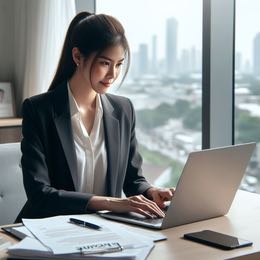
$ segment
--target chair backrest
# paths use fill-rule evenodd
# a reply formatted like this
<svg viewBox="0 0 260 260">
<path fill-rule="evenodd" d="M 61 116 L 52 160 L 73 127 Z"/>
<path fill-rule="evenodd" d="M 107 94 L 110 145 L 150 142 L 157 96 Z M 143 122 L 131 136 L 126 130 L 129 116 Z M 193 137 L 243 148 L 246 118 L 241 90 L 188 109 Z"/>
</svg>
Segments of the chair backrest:
<svg viewBox="0 0 260 260">
<path fill-rule="evenodd" d="M 22 170 L 20 166 L 21 152 L 20 147 L 20 143 L 6 143 L 4 144 L 0 144 L 0 225 L 9 224 L 13 223 L 19 212 L 23 206 L 26 200 L 26 196 L 23 185 Z"/>
</svg>

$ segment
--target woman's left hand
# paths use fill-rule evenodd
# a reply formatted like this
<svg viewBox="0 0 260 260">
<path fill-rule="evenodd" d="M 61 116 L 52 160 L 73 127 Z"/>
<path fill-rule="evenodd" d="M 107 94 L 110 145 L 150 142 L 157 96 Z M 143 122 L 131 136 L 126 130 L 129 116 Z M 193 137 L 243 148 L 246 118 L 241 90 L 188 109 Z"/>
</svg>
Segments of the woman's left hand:
<svg viewBox="0 0 260 260">
<path fill-rule="evenodd" d="M 152 200 L 161 208 L 165 208 L 165 202 L 171 200 L 172 196 L 173 197 L 175 190 L 175 188 L 159 188 L 151 187 L 153 188 L 149 188 L 146 193 L 148 198 Z"/>
</svg>

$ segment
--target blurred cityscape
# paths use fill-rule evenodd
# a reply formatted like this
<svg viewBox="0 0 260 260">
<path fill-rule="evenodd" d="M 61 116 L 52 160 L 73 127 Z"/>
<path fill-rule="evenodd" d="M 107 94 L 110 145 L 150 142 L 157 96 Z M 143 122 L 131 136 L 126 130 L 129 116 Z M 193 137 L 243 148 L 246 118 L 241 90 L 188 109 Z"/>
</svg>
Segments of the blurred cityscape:
<svg viewBox="0 0 260 260">
<path fill-rule="evenodd" d="M 189 49 L 184 49 L 178 52 L 178 21 L 173 17 L 166 20 L 166 35 L 165 58 L 158 58 L 158 40 L 156 35 L 151 36 L 151 45 L 140 43 L 137 51 L 132 52 L 131 60 L 131 67 L 127 78 L 122 87 L 117 90 L 117 94 L 129 97 L 133 102 L 136 112 L 137 120 L 136 131 L 141 153 L 144 159 L 144 175 L 157 186 L 176 186 L 178 180 L 188 155 L 192 151 L 201 149 L 201 107 L 202 87 L 201 83 L 202 51 L 194 46 Z M 253 61 L 243 59 L 242 53 L 236 53 L 235 62 L 235 136 L 236 143 L 251 142 L 260 140 L 260 33 L 257 33 L 253 41 Z M 260 149 L 260 144 L 258 144 L 245 176 L 241 185 L 241 189 L 260 193 L 260 177 L 259 173 Z"/>
</svg>

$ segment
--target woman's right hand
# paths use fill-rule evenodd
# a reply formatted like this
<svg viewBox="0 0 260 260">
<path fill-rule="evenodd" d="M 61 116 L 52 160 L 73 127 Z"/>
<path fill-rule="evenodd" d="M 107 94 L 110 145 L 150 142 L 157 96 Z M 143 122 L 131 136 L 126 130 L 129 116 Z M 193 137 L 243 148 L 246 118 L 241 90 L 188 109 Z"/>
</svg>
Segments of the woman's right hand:
<svg viewBox="0 0 260 260">
<path fill-rule="evenodd" d="M 149 218 L 153 218 L 155 216 L 160 218 L 165 216 L 164 212 L 160 209 L 156 203 L 148 199 L 142 195 L 136 195 L 126 198 L 119 198 L 109 197 L 93 196 L 90 200 L 88 206 L 89 209 L 97 211 L 102 210 L 108 210 L 114 212 L 120 213 L 135 212 Z"/>
</svg>

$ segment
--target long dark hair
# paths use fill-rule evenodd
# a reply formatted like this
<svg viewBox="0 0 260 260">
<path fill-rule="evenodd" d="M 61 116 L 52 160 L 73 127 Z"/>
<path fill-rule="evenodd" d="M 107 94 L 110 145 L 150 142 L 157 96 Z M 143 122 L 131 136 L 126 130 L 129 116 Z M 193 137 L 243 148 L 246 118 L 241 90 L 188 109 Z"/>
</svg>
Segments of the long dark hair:
<svg viewBox="0 0 260 260">
<path fill-rule="evenodd" d="M 49 91 L 53 89 L 62 82 L 71 78 L 77 68 L 72 56 L 72 48 L 77 47 L 86 60 L 92 52 L 97 52 L 96 57 L 94 58 L 93 63 L 98 54 L 111 46 L 120 45 L 124 48 L 127 62 L 125 72 L 122 81 L 124 80 L 128 71 L 130 63 L 130 51 L 127 39 L 126 38 L 124 29 L 120 22 L 115 18 L 111 16 L 103 14 L 99 14 L 97 15 L 86 12 L 81 12 L 76 15 L 70 24 L 66 35 L 61 55 L 55 75 L 49 88 Z"/>
</svg>

